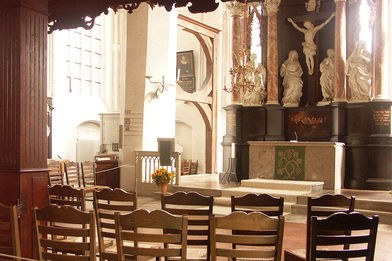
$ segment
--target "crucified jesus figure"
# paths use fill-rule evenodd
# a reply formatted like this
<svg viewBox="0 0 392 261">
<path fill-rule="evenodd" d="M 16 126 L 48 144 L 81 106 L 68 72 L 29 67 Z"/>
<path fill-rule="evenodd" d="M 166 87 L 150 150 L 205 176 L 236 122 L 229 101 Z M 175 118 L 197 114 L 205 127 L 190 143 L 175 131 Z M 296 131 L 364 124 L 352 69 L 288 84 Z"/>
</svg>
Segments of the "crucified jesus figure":
<svg viewBox="0 0 392 261">
<path fill-rule="evenodd" d="M 314 42 L 314 38 L 317 32 L 321 29 L 327 24 L 328 24 L 335 15 L 335 13 L 331 13 L 333 14 L 326 20 L 321 24 L 317 26 L 314 26 L 311 21 L 306 20 L 308 21 L 303 22 L 304 28 L 299 27 L 291 18 L 288 18 L 288 20 L 293 26 L 296 29 L 304 34 L 305 41 L 302 44 L 303 48 L 303 52 L 306 58 L 306 62 L 308 69 L 309 76 L 313 74 L 314 63 L 314 59 L 313 57 L 316 53 L 317 47 L 315 43 Z"/>
</svg>

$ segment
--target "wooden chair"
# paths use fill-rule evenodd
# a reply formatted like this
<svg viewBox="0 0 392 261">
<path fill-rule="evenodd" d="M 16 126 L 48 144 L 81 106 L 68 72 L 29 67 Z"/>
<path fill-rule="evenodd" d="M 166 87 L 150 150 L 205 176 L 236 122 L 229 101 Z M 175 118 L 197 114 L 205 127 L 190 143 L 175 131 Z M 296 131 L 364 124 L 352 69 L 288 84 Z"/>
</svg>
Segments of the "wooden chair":
<svg viewBox="0 0 392 261">
<path fill-rule="evenodd" d="M 198 164 L 198 160 L 195 161 L 197 162 L 192 162 L 191 160 L 190 164 L 191 162 L 191 170 L 190 174 L 197 174 Z"/>
<path fill-rule="evenodd" d="M 247 213 L 255 211 L 264 213 L 269 216 L 276 216 L 283 215 L 284 199 L 283 197 L 277 198 L 271 196 L 267 194 L 258 194 L 260 195 L 252 194 L 247 194 L 241 197 L 231 196 L 231 212 L 238 211 L 242 211 Z"/>
<path fill-rule="evenodd" d="M 115 215 L 115 219 L 117 252 L 119 256 L 119 260 L 126 260 L 133 259 L 140 256 L 173 258 L 176 257 L 186 261 L 187 245 L 187 226 L 188 218 L 185 216 L 175 216 L 163 210 L 155 210 L 150 212 L 142 209 L 138 209 L 128 214 L 122 215 L 116 211 Z M 153 243 L 156 247 L 146 246 L 144 245 Z M 179 233 L 171 233 L 167 231 L 179 231 Z M 132 245 L 127 245 L 123 242 L 127 242 Z"/>
<path fill-rule="evenodd" d="M 311 222 L 310 247 L 310 260 L 313 261 L 319 258 L 331 260 L 332 259 L 347 260 L 345 259 L 352 258 L 365 257 L 367 261 L 373 261 L 374 257 L 378 224 L 379 220 L 378 216 L 373 216 L 372 218 L 368 218 L 362 214 L 355 212 L 350 213 L 336 213 L 324 219 L 319 219 L 313 215 Z M 344 246 L 350 245 L 349 249 Z M 353 234 L 346 231 L 354 232 Z"/>
<path fill-rule="evenodd" d="M 190 175 L 191 173 L 191 161 L 189 161 L 183 160 L 181 164 L 182 164 L 181 167 L 182 171 L 181 169 L 181 175 Z"/>
<path fill-rule="evenodd" d="M 89 161 L 83 161 L 81 164 L 81 171 L 82 175 L 83 187 L 91 186 L 95 186 L 96 184 L 96 176 L 95 172 L 96 168 L 95 166 L 95 162 Z"/>
<path fill-rule="evenodd" d="M 20 258 L 21 254 L 20 238 L 19 229 L 19 225 L 17 211 L 17 206 L 15 205 L 11 206 L 7 206 L 0 203 L 0 253 L 8 255 L 19 256 Z M 19 258 L 15 260 L 20 260 Z"/>
<path fill-rule="evenodd" d="M 310 241 L 310 234 L 311 218 L 312 216 L 321 217 L 326 217 L 337 212 L 349 213 L 354 211 L 355 200 L 354 196 L 349 197 L 339 194 L 334 195 L 328 194 L 315 198 L 307 197 L 307 209 L 306 232 L 306 250 L 285 250 L 285 260 L 290 261 L 309 260 Z"/>
<path fill-rule="evenodd" d="M 116 238 L 114 220 L 114 212 L 117 211 L 123 213 L 129 213 L 137 209 L 137 197 L 136 193 L 129 193 L 121 189 L 118 188 L 114 189 L 104 189 L 100 191 L 94 191 L 94 207 L 97 225 L 99 248 L 100 260 L 117 260 L 116 250 L 112 251 L 108 248 L 112 246 Z M 108 244 L 105 243 L 105 240 L 111 242 Z"/>
<path fill-rule="evenodd" d="M 190 246 L 205 246 L 207 250 L 205 260 L 210 260 L 210 248 L 209 225 L 209 218 L 213 211 L 213 196 L 204 196 L 196 192 L 177 192 L 171 195 L 161 194 L 161 208 L 169 213 L 177 215 L 184 215 L 188 216 L 188 237 L 187 244 Z"/>
<path fill-rule="evenodd" d="M 253 258 L 259 260 L 281 260 L 284 225 L 284 216 L 270 217 L 260 212 L 253 212 L 249 213 L 241 212 L 234 212 L 224 217 L 216 217 L 212 215 L 210 221 L 210 228 L 211 260 L 215 261 L 218 256 L 227 258 L 230 260 L 234 258 L 243 258 L 248 259 Z M 234 230 L 238 231 L 241 230 L 248 231 L 250 230 L 258 232 L 256 235 L 236 235 L 226 231 Z M 235 249 L 232 248 L 233 245 L 242 246 Z M 266 231 L 275 233 L 265 234 Z"/>
<path fill-rule="evenodd" d="M 72 206 L 79 209 L 83 211 L 86 210 L 85 192 L 83 190 L 74 188 L 68 185 L 56 185 L 52 187 L 48 187 L 49 203 L 51 204 L 55 204 L 61 206 Z"/>
<path fill-rule="evenodd" d="M 71 162 L 73 161 L 65 163 L 65 171 L 66 181 L 67 185 L 69 185 L 73 187 L 81 187 L 81 182 L 80 175 L 79 164 L 76 162 Z"/>
<path fill-rule="evenodd" d="M 39 260 L 95 260 L 95 226 L 94 211 L 87 213 L 69 206 L 64 206 L 50 205 L 42 209 L 34 208 L 34 215 L 35 231 L 37 240 Z M 57 240 L 56 236 L 63 236 L 66 238 L 78 238 L 78 240 L 72 240 L 72 242 L 68 242 L 67 240 Z M 58 226 L 59 223 L 68 225 L 66 226 Z M 52 225 L 56 222 L 56 226 Z"/>
<path fill-rule="evenodd" d="M 47 162 L 49 170 L 50 169 L 48 173 L 48 178 L 49 186 L 59 185 L 63 185 L 63 175 L 61 169 L 62 169 L 61 166 L 60 162 L 52 159 L 48 159 Z"/>
</svg>

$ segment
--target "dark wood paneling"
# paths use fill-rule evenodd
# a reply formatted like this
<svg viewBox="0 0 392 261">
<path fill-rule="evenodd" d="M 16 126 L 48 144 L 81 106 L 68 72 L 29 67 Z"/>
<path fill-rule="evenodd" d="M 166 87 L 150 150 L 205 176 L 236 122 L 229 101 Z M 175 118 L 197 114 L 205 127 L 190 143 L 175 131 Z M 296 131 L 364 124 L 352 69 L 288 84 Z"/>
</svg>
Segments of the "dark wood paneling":
<svg viewBox="0 0 392 261">
<path fill-rule="evenodd" d="M 28 0 L 22 1 L 10 0 L 0 0 L 0 120 L 2 124 L 0 128 L 1 145 L 0 150 L 0 198 L 2 202 L 12 204 L 19 203 L 22 207 L 20 226 L 22 255 L 26 257 L 33 257 L 32 209 L 34 205 L 41 206 L 47 204 L 46 190 L 47 186 L 47 172 L 46 101 L 46 93 L 47 77 L 46 66 L 47 16 L 45 11 L 47 7 L 47 0 Z"/>
<path fill-rule="evenodd" d="M 103 185 L 108 186 L 114 189 L 115 188 L 119 188 L 120 186 L 120 170 L 116 167 L 118 167 L 118 160 L 103 160 L 99 161 L 96 161 L 97 166 L 97 170 L 96 181 L 97 185 Z M 111 168 L 115 168 L 115 169 L 107 171 L 104 170 L 113 169 Z"/>
</svg>

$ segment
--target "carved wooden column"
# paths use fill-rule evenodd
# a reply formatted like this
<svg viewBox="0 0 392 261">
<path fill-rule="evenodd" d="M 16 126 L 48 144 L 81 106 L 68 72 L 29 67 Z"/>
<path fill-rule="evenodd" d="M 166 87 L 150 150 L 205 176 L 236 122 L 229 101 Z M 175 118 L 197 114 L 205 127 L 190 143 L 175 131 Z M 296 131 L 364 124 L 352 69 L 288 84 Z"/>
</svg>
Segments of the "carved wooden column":
<svg viewBox="0 0 392 261">
<path fill-rule="evenodd" d="M 373 100 L 377 101 L 389 100 L 388 89 L 389 88 L 388 79 L 389 64 L 388 59 L 388 47 L 387 43 L 388 31 L 388 0 L 378 0 L 374 2 L 376 6 L 375 25 L 375 29 L 373 49 L 374 55 L 374 67 L 373 65 L 374 73 L 374 91 Z"/>
<path fill-rule="evenodd" d="M 6 204 L 20 204 L 21 208 L 20 225 L 22 256 L 27 257 L 32 257 L 35 250 L 33 229 L 32 210 L 34 206 L 42 207 L 47 204 L 47 105 L 46 97 L 47 73 L 46 65 L 48 10 L 48 0 L 32 0 L 28 1 L 12 0 L 0 0 L 0 119 L 1 124 L 0 131 L 1 142 L 0 151 L 0 202 Z"/>
<path fill-rule="evenodd" d="M 334 86 L 334 91 L 335 93 L 334 102 L 346 102 L 346 77 L 345 72 L 346 50 L 346 0 L 335 0 L 336 6 L 335 31 L 335 63 Z"/>
<path fill-rule="evenodd" d="M 241 43 L 241 17 L 244 12 L 244 5 L 236 1 L 228 4 L 227 3 L 227 7 L 230 12 L 232 16 L 232 59 L 233 63 L 232 68 L 233 68 L 240 63 L 239 58 L 239 54 L 242 46 Z M 233 89 L 231 100 L 233 104 L 241 104 L 243 100 L 244 93 L 244 89 Z"/>
<path fill-rule="evenodd" d="M 278 47 L 277 38 L 278 40 L 277 31 L 277 16 L 278 8 L 280 4 L 280 0 L 268 0 L 264 2 L 264 7 L 268 17 L 267 34 L 267 88 L 267 104 L 279 104 L 278 97 Z"/>
</svg>

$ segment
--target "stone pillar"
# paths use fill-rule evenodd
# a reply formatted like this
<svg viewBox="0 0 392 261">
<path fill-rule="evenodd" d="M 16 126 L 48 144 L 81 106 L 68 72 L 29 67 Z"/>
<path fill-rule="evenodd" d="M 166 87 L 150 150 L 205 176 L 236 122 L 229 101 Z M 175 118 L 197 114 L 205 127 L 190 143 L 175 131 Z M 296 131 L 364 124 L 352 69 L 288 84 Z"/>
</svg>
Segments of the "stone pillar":
<svg viewBox="0 0 392 261">
<path fill-rule="evenodd" d="M 20 232 L 22 256 L 32 258 L 36 250 L 33 230 L 32 210 L 34 206 L 42 207 L 46 205 L 48 200 L 47 191 L 48 178 L 47 159 L 48 152 L 47 143 L 47 35 L 48 11 L 48 0 L 32 0 L 28 1 L 12 0 L 0 0 L 0 112 L 0 120 L 1 124 L 0 131 L 1 142 L 0 151 L 0 202 L 7 205 L 17 204 L 21 207 L 20 220 Z"/>
<path fill-rule="evenodd" d="M 335 29 L 335 62 L 334 85 L 334 91 L 335 93 L 334 102 L 346 102 L 346 77 L 345 73 L 346 49 L 346 0 L 335 0 L 336 6 Z"/>
<path fill-rule="evenodd" d="M 266 0 L 264 3 L 265 10 L 268 17 L 267 34 L 267 96 L 267 105 L 275 104 L 279 104 L 278 97 L 278 45 L 277 41 L 278 37 L 277 32 L 277 16 L 278 8 L 280 4 L 280 0 Z"/>
<path fill-rule="evenodd" d="M 388 61 L 388 47 L 387 43 L 388 33 L 388 0 L 377 0 L 375 3 L 376 7 L 375 24 L 374 42 L 373 46 L 374 60 L 373 72 L 374 78 L 374 90 L 373 101 L 382 101 L 389 100 L 388 89 L 389 86 L 388 81 L 389 62 Z"/>
<path fill-rule="evenodd" d="M 240 60 L 239 54 L 242 47 L 241 42 L 241 16 L 243 16 L 244 10 L 244 5 L 236 1 L 231 3 L 227 4 L 227 9 L 230 11 L 232 18 L 232 69 L 241 62 Z M 239 104 L 242 102 L 244 94 L 244 90 L 241 89 L 237 90 L 233 90 L 231 100 L 233 104 Z"/>
</svg>

